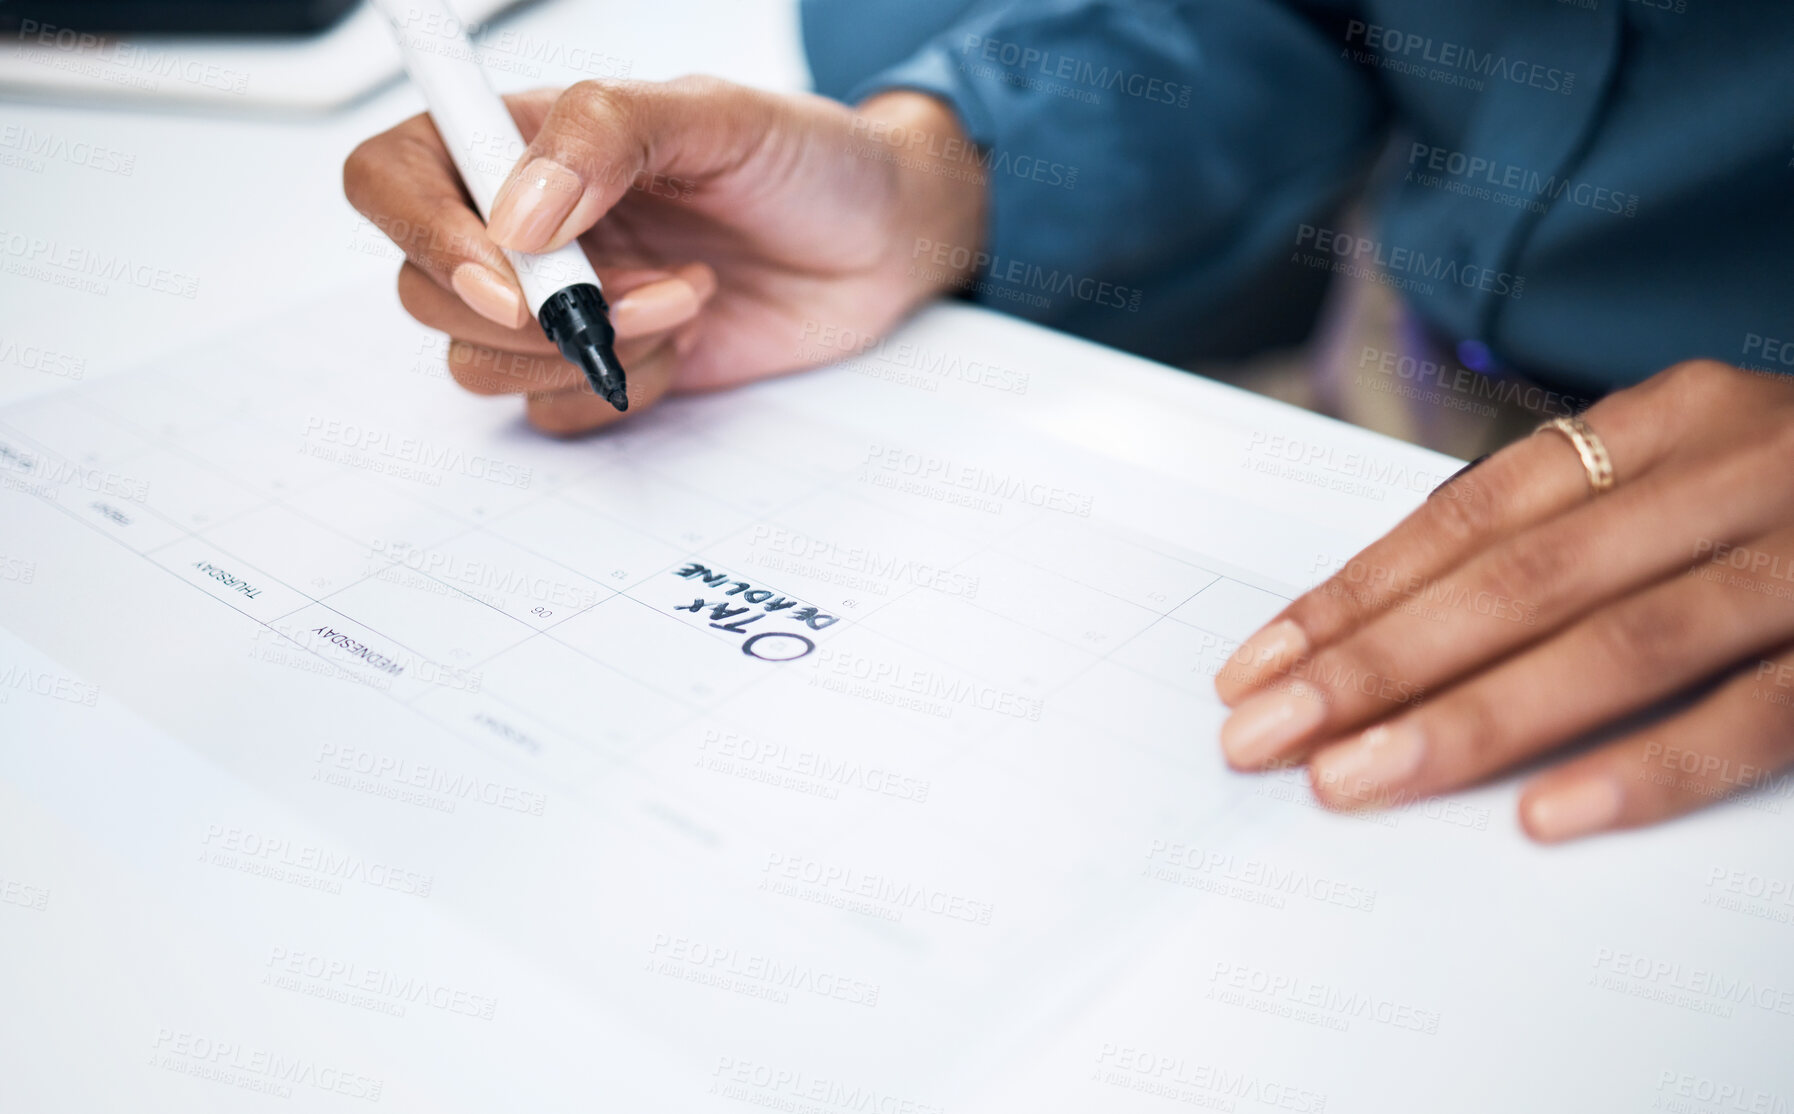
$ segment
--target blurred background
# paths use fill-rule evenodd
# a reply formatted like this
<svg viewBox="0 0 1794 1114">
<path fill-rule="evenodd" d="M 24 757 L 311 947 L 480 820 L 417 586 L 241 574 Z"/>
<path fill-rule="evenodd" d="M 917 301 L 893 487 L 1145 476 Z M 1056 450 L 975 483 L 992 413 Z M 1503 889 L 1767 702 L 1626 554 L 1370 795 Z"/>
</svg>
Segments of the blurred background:
<svg viewBox="0 0 1794 1114">
<path fill-rule="evenodd" d="M 0 403 L 129 367 L 339 288 L 393 280 L 401 254 L 343 200 L 339 169 L 355 144 L 424 108 L 402 76 L 388 28 L 362 0 L 30 0 L 23 5 L 0 2 Z M 798 0 L 685 0 L 675 5 L 606 0 L 453 0 L 500 91 L 567 85 L 585 79 L 666 79 L 697 71 L 780 91 L 810 87 L 799 31 Z M 1477 413 L 1415 404 L 1391 393 L 1364 389 L 1347 361 L 1352 351 L 1401 349 L 1401 313 L 1392 293 L 1374 281 L 1335 278 L 1315 334 L 1301 347 L 1193 370 L 1464 458 L 1485 452 L 1535 425 L 1540 415 L 1509 405 Z M 1343 226 L 1361 227 L 1363 214 L 1350 214 Z"/>
</svg>

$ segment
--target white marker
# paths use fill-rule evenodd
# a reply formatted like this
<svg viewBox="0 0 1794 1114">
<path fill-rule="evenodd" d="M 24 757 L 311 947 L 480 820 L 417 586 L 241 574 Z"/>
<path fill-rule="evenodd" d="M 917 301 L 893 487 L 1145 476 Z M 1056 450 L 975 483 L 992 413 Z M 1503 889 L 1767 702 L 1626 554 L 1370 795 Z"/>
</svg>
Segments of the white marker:
<svg viewBox="0 0 1794 1114">
<path fill-rule="evenodd" d="M 482 218 L 487 220 L 497 191 L 526 146 L 504 102 L 492 89 L 461 21 L 441 0 L 372 0 L 393 27 L 410 79 L 423 95 L 432 120 Z M 505 251 L 522 287 L 528 305 L 546 334 L 568 360 L 583 369 L 593 389 L 620 411 L 628 409 L 624 372 L 614 352 L 615 337 L 599 280 L 576 240 L 549 254 L 531 255 Z"/>
</svg>

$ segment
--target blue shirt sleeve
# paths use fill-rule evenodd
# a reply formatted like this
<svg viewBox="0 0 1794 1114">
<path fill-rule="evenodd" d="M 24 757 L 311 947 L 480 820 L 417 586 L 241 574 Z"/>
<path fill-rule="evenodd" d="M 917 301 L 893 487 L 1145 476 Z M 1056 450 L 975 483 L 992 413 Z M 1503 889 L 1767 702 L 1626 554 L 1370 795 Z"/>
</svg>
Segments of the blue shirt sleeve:
<svg viewBox="0 0 1794 1114">
<path fill-rule="evenodd" d="M 989 182 L 990 224 L 972 294 L 983 302 L 1056 327 L 1168 361 L 1233 357 L 1301 338 L 1310 326 L 1327 275 L 1290 266 L 1290 228 L 1336 208 L 1358 183 L 1381 138 L 1388 110 L 1373 79 L 1338 55 L 1343 13 L 1325 5 L 1262 0 L 1031 0 L 805 0 L 805 43 L 819 92 L 851 102 L 883 89 L 910 88 L 938 96 L 953 106 L 979 149 L 966 156 Z M 918 269 L 951 267 L 969 246 L 916 243 L 913 254 Z"/>
</svg>

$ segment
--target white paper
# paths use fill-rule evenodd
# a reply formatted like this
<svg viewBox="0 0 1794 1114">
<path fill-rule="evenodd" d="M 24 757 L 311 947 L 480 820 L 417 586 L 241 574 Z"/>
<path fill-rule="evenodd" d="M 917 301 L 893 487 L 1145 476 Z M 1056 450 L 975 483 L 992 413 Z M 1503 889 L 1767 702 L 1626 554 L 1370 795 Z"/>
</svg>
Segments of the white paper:
<svg viewBox="0 0 1794 1114">
<path fill-rule="evenodd" d="M 471 398 L 444 381 L 442 340 L 405 324 L 387 293 L 330 300 L 222 346 L 0 410 L 0 1076 L 16 1110 L 341 1110 L 994 1111 L 1783 1110 L 1794 1100 L 1794 875 L 1784 787 L 1658 830 L 1545 851 L 1516 835 L 1507 783 L 1365 819 L 1319 813 L 1297 775 L 1240 778 L 1222 767 L 1211 674 L 1243 635 L 1415 505 L 1457 462 L 969 307 L 942 307 L 834 369 L 660 406 L 597 438 L 554 442 L 522 426 L 515 401 Z"/>
</svg>

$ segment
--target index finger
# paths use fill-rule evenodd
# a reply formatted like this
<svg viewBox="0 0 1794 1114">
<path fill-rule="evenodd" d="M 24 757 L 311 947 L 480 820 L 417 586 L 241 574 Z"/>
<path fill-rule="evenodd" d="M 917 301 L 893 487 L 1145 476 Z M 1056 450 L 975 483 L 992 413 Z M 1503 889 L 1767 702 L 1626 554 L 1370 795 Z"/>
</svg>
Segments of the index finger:
<svg viewBox="0 0 1794 1114">
<path fill-rule="evenodd" d="M 523 326 L 530 316 L 513 270 L 474 209 L 447 150 L 429 117 L 421 113 L 359 144 L 343 164 L 344 192 L 353 207 L 403 250 L 408 260 L 442 289 L 451 291 L 480 315 L 509 329 Z M 537 104 L 542 94 L 527 94 L 511 100 L 512 113 L 521 126 L 538 127 L 545 108 Z"/>
</svg>

